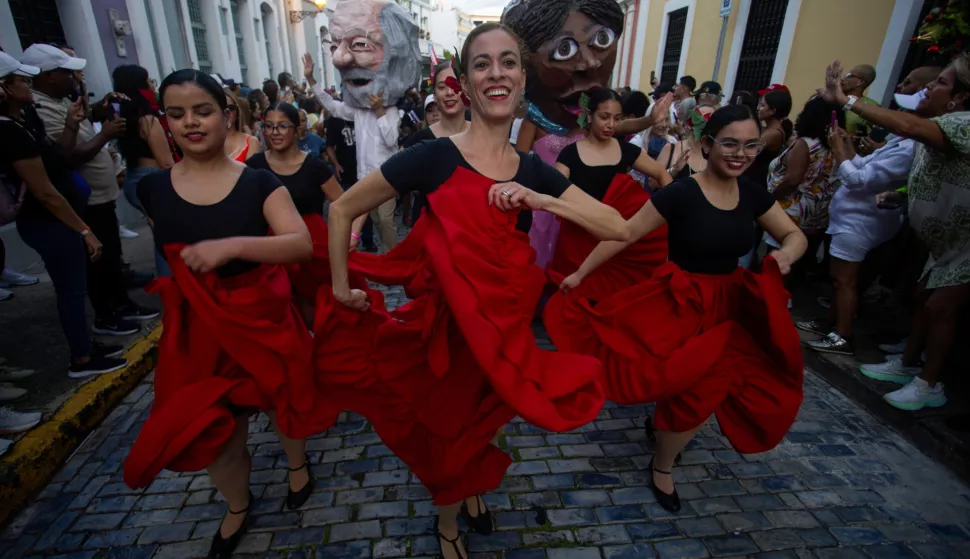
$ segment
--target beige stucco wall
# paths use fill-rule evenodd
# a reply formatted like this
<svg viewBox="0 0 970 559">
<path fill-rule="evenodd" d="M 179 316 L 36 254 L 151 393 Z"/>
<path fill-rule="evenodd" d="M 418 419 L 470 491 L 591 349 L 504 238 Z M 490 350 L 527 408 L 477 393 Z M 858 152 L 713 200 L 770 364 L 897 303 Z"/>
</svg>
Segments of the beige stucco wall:
<svg viewBox="0 0 970 559">
<path fill-rule="evenodd" d="M 784 82 L 793 93 L 793 114 L 797 113 L 818 87 L 824 86 L 824 72 L 826 65 L 836 59 L 840 59 L 846 68 L 863 63 L 876 66 L 896 0 L 803 0 L 796 29 Z"/>
<path fill-rule="evenodd" d="M 787 68 L 783 82 L 792 90 L 794 105 L 793 116 L 822 83 L 825 65 L 838 57 L 848 68 L 856 64 L 867 63 L 876 66 L 896 0 L 802 0 Z M 711 79 L 715 63 L 721 22 L 719 14 L 720 0 L 695 0 L 693 22 L 684 73 L 694 76 L 698 83 Z M 650 92 L 649 79 L 651 68 L 659 73 L 659 68 L 655 68 L 658 50 L 664 47 L 659 44 L 666 0 L 651 0 L 643 56 L 640 89 Z M 728 21 L 728 27 L 717 81 L 724 85 L 741 0 L 734 0 L 734 6 Z"/>
</svg>

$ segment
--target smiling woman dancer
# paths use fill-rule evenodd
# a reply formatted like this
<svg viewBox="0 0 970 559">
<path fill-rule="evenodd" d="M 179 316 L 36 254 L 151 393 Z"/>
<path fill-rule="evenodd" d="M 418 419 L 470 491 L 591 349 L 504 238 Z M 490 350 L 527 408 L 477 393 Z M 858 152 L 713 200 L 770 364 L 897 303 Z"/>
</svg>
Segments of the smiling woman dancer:
<svg viewBox="0 0 970 559">
<path fill-rule="evenodd" d="M 704 171 L 659 190 L 628 223 L 635 239 L 668 224 L 669 262 L 658 268 L 652 279 L 593 303 L 586 300 L 568 320 L 545 321 L 552 340 L 560 350 L 598 356 L 605 365 L 607 398 L 622 404 L 657 403 L 657 443 L 650 480 L 658 503 L 669 511 L 680 510 L 680 501 L 670 474 L 676 456 L 712 414 L 716 414 L 722 431 L 739 452 L 762 452 L 777 445 L 794 420 L 802 398 L 802 357 L 798 335 L 786 309 L 787 296 L 780 278 L 805 251 L 807 240 L 765 190 L 738 178 L 765 146 L 760 140 L 760 124 L 743 105 L 717 109 L 703 130 L 701 146 L 708 165 Z M 738 258 L 747 253 L 755 242 L 753 221 L 783 241 L 782 248 L 767 259 L 764 275 L 756 275 L 738 267 Z M 576 273 L 563 281 L 564 290 L 575 290 L 589 273 L 627 246 L 629 242 L 601 242 Z M 546 312 L 553 312 L 572 293 L 559 293 L 551 299 Z"/>
<path fill-rule="evenodd" d="M 325 367 L 363 372 L 372 367 L 380 380 L 349 405 L 370 418 L 385 444 L 415 472 L 439 504 L 439 544 L 446 559 L 467 558 L 459 539 L 457 515 L 465 503 L 471 528 L 488 534 L 492 528 L 490 516 L 479 495 L 498 486 L 511 460 L 491 443 L 497 431 L 516 415 L 547 430 L 572 430 L 595 418 L 603 400 L 599 380 L 603 370 L 594 358 L 538 350 L 529 324 L 544 282 L 526 234 L 531 222 L 531 210 L 541 208 L 579 224 L 601 239 L 626 239 L 627 225 L 616 211 L 596 201 L 535 156 L 515 153 L 507 134 L 526 79 L 517 37 L 501 24 L 491 23 L 477 27 L 466 39 L 458 65 L 461 86 L 469 98 L 473 117 L 466 133 L 421 143 L 392 157 L 377 171 L 368 175 L 330 207 L 330 246 L 335 304 L 327 317 L 317 316 L 317 338 L 333 340 Z M 368 276 L 383 275 L 382 283 L 403 283 L 414 301 L 389 315 L 383 308 L 379 292 L 349 288 L 346 245 L 352 219 L 398 194 L 416 190 L 428 195 L 429 210 L 401 244 L 372 267 L 351 268 Z M 378 409 L 364 409 L 377 393 L 386 390 L 395 401 Z M 390 261 L 399 261 L 404 272 L 383 267 Z"/>
<path fill-rule="evenodd" d="M 317 288 L 324 283 L 329 283 L 329 260 L 326 256 L 327 244 L 327 229 L 322 214 L 325 199 L 335 201 L 344 191 L 323 160 L 300 150 L 297 139 L 300 117 L 298 110 L 288 103 L 279 102 L 266 109 L 263 125 L 264 134 L 267 141 L 267 151 L 253 156 L 246 161 L 247 165 L 255 169 L 263 169 L 273 172 L 289 191 L 297 210 L 303 218 L 313 240 L 315 260 L 308 262 L 287 265 L 286 269 L 296 295 L 296 303 L 306 323 L 312 328 Z M 359 219 L 354 228 L 350 242 L 351 249 L 355 251 L 364 219 Z"/>
<path fill-rule="evenodd" d="M 185 157 L 171 169 L 145 177 L 137 187 L 138 198 L 152 222 L 156 246 L 163 253 L 174 274 L 156 281 L 151 291 L 159 292 L 165 306 L 155 385 L 155 402 L 125 464 L 125 482 L 132 488 L 147 486 L 164 467 L 174 471 L 208 470 L 209 477 L 228 503 L 228 513 L 212 541 L 209 558 L 229 558 L 245 532 L 253 498 L 249 489 L 251 462 L 246 446 L 249 415 L 261 410 L 269 414 L 290 464 L 288 509 L 299 508 L 314 489 L 303 438 L 329 428 L 337 414 L 321 403 L 311 368 L 311 341 L 293 306 L 286 274 L 278 264 L 298 263 L 311 257 L 311 240 L 286 188 L 269 172 L 251 169 L 227 157 L 224 150 L 229 114 L 224 92 L 213 78 L 196 70 L 180 70 L 166 77 L 160 88 L 161 100 L 175 140 Z"/>
</svg>

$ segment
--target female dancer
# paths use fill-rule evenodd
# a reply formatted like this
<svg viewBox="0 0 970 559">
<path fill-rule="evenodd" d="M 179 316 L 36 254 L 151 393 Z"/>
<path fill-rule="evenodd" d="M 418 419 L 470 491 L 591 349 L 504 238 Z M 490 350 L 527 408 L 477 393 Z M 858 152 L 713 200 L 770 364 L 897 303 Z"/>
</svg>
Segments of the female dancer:
<svg viewBox="0 0 970 559">
<path fill-rule="evenodd" d="M 465 118 L 466 105 L 463 100 L 467 100 L 459 84 L 451 62 L 445 62 L 438 65 L 435 70 L 433 91 L 434 101 L 441 119 L 436 123 L 421 129 L 413 134 L 404 142 L 403 147 L 408 148 L 422 141 L 445 137 L 450 137 L 467 131 L 470 124 Z M 419 193 L 414 193 L 414 201 L 411 207 L 411 224 L 421 216 L 421 211 L 427 207 L 426 197 Z"/>
<path fill-rule="evenodd" d="M 321 262 L 311 262 L 287 265 L 287 270 L 296 295 L 296 302 L 307 325 L 312 327 L 314 303 L 318 287 L 324 282 L 329 283 L 329 262 L 325 255 L 327 240 L 326 227 L 322 215 L 325 198 L 333 202 L 342 194 L 343 190 L 325 162 L 321 159 L 299 149 L 297 136 L 300 125 L 300 116 L 298 110 L 288 103 L 277 103 L 267 109 L 263 123 L 263 129 L 266 135 L 268 150 L 253 156 L 245 163 L 251 168 L 272 171 L 289 191 L 297 210 L 304 219 L 315 247 L 315 253 L 323 257 Z M 358 220 L 350 241 L 351 250 L 355 250 L 359 239 L 359 230 L 363 220 Z"/>
<path fill-rule="evenodd" d="M 607 396 L 623 404 L 658 402 L 656 412 L 658 427 L 656 452 L 651 467 L 651 485 L 658 501 L 666 510 L 677 511 L 681 505 L 670 474 L 675 458 L 712 414 L 716 413 L 723 432 L 740 452 L 760 452 L 776 446 L 793 422 L 802 398 L 802 356 L 798 336 L 787 313 L 781 277 L 804 252 L 807 240 L 765 190 L 737 179 L 765 145 L 760 140 L 760 126 L 745 106 L 728 106 L 715 111 L 703 130 L 701 146 L 708 163 L 706 170 L 658 191 L 628 223 L 636 239 L 667 224 L 670 261 L 659 268 L 651 280 L 598 301 L 595 307 L 585 304 L 569 323 L 546 321 L 551 338 L 559 349 L 597 355 L 607 368 Z M 755 240 L 752 225 L 754 220 L 782 242 L 782 248 L 766 261 L 766 275 L 758 276 L 737 267 L 738 258 L 748 252 Z M 632 242 L 601 242 L 577 272 L 562 283 L 564 291 L 576 289 L 588 274 Z M 547 308 L 555 308 L 570 292 L 552 297 Z"/>
<path fill-rule="evenodd" d="M 526 117 L 518 132 L 516 147 L 521 152 L 534 151 L 546 163 L 554 166 L 562 149 L 586 136 L 578 121 L 583 111 L 579 105 L 581 94 L 594 87 L 608 87 L 615 64 L 624 26 L 624 12 L 614 0 L 576 0 L 568 2 L 530 2 L 523 0 L 512 0 L 505 8 L 501 20 L 525 41 L 528 51 L 528 77 L 526 91 Z M 530 234 L 532 247 L 537 251 L 536 264 L 544 269 L 553 257 L 560 222 L 547 212 L 535 212 Z M 644 117 L 627 119 L 616 126 L 615 133 L 619 138 L 640 132 L 653 125 L 669 112 L 673 96 L 667 95 L 657 101 L 651 114 Z"/>
<path fill-rule="evenodd" d="M 526 79 L 517 37 L 502 24 L 489 23 L 473 29 L 464 45 L 458 65 L 462 90 L 468 95 L 473 117 L 466 133 L 424 142 L 399 153 L 354 186 L 330 208 L 330 252 L 335 303 L 324 317 L 318 302 L 317 338 L 333 341 L 324 367 L 361 376 L 374 367 L 381 380 L 348 404 L 370 418 L 383 441 L 409 466 L 428 488 L 439 506 L 438 533 L 445 559 L 466 559 L 458 534 L 457 515 L 466 502 L 470 527 L 488 534 L 492 522 L 478 495 L 497 486 L 511 460 L 491 443 L 496 433 L 516 414 L 555 432 L 574 428 L 593 418 L 602 403 L 597 377 L 602 373 L 596 359 L 538 350 L 531 329 L 531 317 L 544 282 L 525 233 L 531 224 L 531 209 L 544 209 L 582 225 L 600 238 L 626 238 L 626 224 L 615 210 L 597 202 L 533 155 L 517 154 L 508 141 L 508 131 Z M 350 288 L 346 247 L 351 219 L 404 191 L 426 192 L 430 209 L 400 245 L 378 265 L 352 270 L 406 285 L 413 302 L 389 315 L 381 308 L 379 292 Z M 387 398 L 379 407 L 372 405 L 376 397 Z M 400 269 L 392 270 L 387 261 L 398 261 Z"/>
<path fill-rule="evenodd" d="M 248 168 L 226 157 L 224 149 L 229 117 L 225 94 L 213 78 L 196 70 L 180 70 L 168 76 L 161 85 L 161 98 L 175 138 L 185 157 L 170 170 L 148 176 L 138 186 L 138 197 L 153 223 L 156 247 L 163 251 L 174 274 L 154 284 L 165 305 L 155 388 L 156 400 L 125 464 L 125 481 L 131 488 L 147 486 L 162 468 L 186 472 L 204 468 L 228 503 L 228 513 L 212 541 L 209 558 L 229 558 L 244 534 L 252 502 L 249 483 L 251 462 L 246 446 L 248 417 L 257 410 L 268 412 L 290 463 L 288 509 L 298 508 L 309 498 L 313 485 L 306 458 L 304 438 L 329 427 L 337 415 L 322 405 L 310 367 L 311 340 L 290 302 L 290 286 L 280 265 L 309 259 L 313 251 L 309 236 L 288 192 L 271 173 Z"/>
<path fill-rule="evenodd" d="M 585 138 L 566 147 L 560 154 L 556 167 L 577 186 L 596 199 L 616 209 L 626 218 L 632 217 L 650 198 L 650 194 L 628 174 L 631 167 L 643 173 L 659 186 L 667 186 L 672 180 L 669 174 L 641 148 L 613 137 L 617 121 L 621 118 L 622 109 L 619 95 L 611 89 L 598 88 L 591 90 L 584 102 L 587 112 L 585 125 L 589 133 Z M 643 238 L 620 256 L 612 259 L 607 270 L 600 270 L 595 281 L 586 281 L 583 296 L 595 300 L 649 279 L 655 268 L 667 260 L 666 229 L 661 229 Z M 554 256 L 547 270 L 553 288 L 561 283 L 564 278 L 574 273 L 597 245 L 598 240 L 576 225 L 564 222 L 560 227 Z M 544 315 L 545 320 L 560 320 L 560 316 Z"/>
<path fill-rule="evenodd" d="M 229 126 L 225 149 L 226 156 L 236 161 L 244 163 L 251 157 L 260 151 L 259 139 L 244 132 L 244 124 L 243 111 L 240 99 L 228 89 L 224 89 L 229 110 Z"/>
</svg>

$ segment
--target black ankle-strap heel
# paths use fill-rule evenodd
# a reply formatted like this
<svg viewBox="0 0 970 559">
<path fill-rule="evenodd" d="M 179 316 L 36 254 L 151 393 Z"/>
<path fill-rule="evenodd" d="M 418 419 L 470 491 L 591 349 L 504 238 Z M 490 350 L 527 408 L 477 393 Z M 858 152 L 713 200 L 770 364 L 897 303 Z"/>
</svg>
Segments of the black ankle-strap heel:
<svg viewBox="0 0 970 559">
<path fill-rule="evenodd" d="M 493 525 L 491 512 L 488 508 L 482 496 L 479 495 L 475 497 L 480 501 L 479 513 L 476 517 L 471 515 L 466 504 L 462 504 L 462 513 L 470 529 L 478 533 L 485 535 L 489 535 L 493 533 Z"/>
<path fill-rule="evenodd" d="M 650 487 L 659 504 L 665 509 L 671 512 L 678 512 L 681 508 L 681 504 L 679 496 L 675 488 L 672 493 L 668 493 L 664 492 L 657 487 L 654 481 L 654 472 L 666 475 L 671 475 L 671 471 L 664 471 L 657 469 L 653 466 L 653 459 L 649 466 L 651 471 L 650 476 Z"/>
<path fill-rule="evenodd" d="M 238 530 L 227 538 L 224 538 L 221 534 L 221 524 L 213 538 L 208 555 L 208 559 L 230 559 L 236 548 L 248 529 L 249 523 L 249 512 L 254 501 L 253 495 L 249 493 L 249 502 L 243 510 L 237 511 L 228 510 L 229 514 L 236 515 L 245 513 L 248 515 Z"/>
<path fill-rule="evenodd" d="M 308 480 L 305 486 L 299 490 L 294 492 L 292 489 L 288 489 L 288 494 L 286 500 L 286 507 L 290 510 L 294 510 L 300 508 L 309 498 L 312 494 L 314 489 L 314 480 L 309 462 L 308 455 L 303 464 L 295 468 L 288 468 L 288 472 L 295 472 L 306 468 L 308 477 Z"/>
<path fill-rule="evenodd" d="M 457 544 L 460 540 L 460 534 L 453 539 L 450 539 L 446 536 L 438 528 L 437 534 L 439 541 L 439 549 L 441 552 L 441 557 L 444 558 L 444 554 L 443 547 L 441 543 L 443 541 L 451 544 L 455 552 L 456 556 L 462 559 L 467 559 L 468 556 L 462 555 L 461 551 Z"/>
</svg>

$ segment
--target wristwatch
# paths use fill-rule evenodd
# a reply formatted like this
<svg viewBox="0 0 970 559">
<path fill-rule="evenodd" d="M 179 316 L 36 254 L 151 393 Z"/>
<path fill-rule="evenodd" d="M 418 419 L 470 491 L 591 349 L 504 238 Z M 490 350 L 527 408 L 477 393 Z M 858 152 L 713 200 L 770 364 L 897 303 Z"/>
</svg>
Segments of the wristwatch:
<svg viewBox="0 0 970 559">
<path fill-rule="evenodd" d="M 849 95 L 847 103 L 843 107 L 844 112 L 850 112 L 854 104 L 860 99 L 856 96 Z"/>
<path fill-rule="evenodd" d="M 80 233 L 82 237 L 86 237 L 92 234 L 91 228 L 87 227 L 80 232 Z"/>
</svg>

